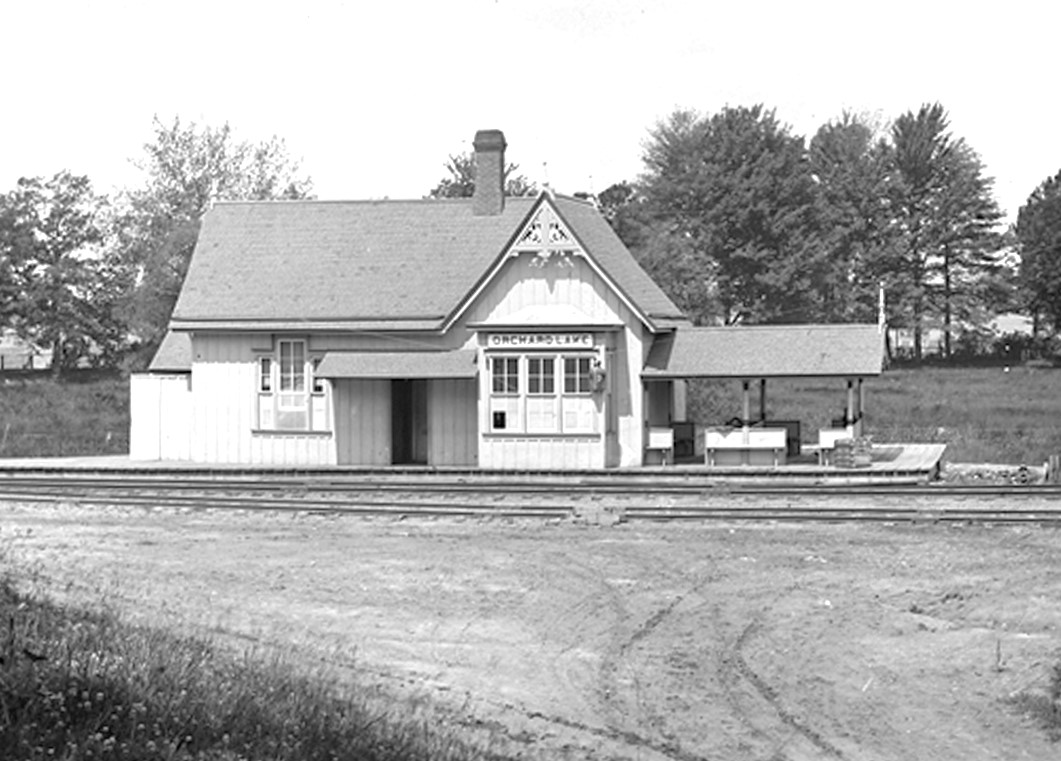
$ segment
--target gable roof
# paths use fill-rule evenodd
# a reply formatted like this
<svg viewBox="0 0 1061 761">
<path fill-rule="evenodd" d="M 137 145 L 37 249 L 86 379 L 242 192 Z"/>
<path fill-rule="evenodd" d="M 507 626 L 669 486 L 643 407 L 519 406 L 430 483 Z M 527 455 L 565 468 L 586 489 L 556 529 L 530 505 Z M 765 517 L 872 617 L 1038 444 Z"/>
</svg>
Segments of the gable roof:
<svg viewBox="0 0 1061 761">
<path fill-rule="evenodd" d="M 219 203 L 204 216 L 199 239 L 172 319 L 173 328 L 363 328 L 423 330 L 441 328 L 507 247 L 541 198 L 508 197 L 500 215 L 473 215 L 471 199 L 392 201 L 287 201 Z M 680 312 L 642 270 L 590 203 L 566 199 L 556 201 L 576 236 L 615 281 L 617 286 L 648 315 L 680 316 Z"/>
<path fill-rule="evenodd" d="M 727 378 L 802 377 L 855 377 L 880 375 L 883 362 L 883 336 L 876 324 L 829 325 L 737 326 L 714 328 L 697 327 L 683 328 L 654 342 L 642 374 L 645 380 L 704 377 Z"/>
<path fill-rule="evenodd" d="M 535 220 L 541 220 L 544 206 L 548 205 L 552 212 L 573 236 L 588 263 L 631 310 L 654 331 L 672 328 L 675 322 L 685 320 L 684 316 L 640 266 L 592 203 L 584 200 L 542 193 L 523 224 L 514 233 L 513 244 L 525 226 Z M 484 272 L 475 287 L 468 292 L 456 310 L 447 318 L 446 327 L 452 325 L 501 272 L 511 251 L 507 248 L 500 251 L 489 269 Z M 554 245 L 538 241 L 525 248 L 520 240 L 516 245 L 516 251 L 532 250 L 539 247 L 549 249 Z M 593 250 L 586 244 L 587 239 L 594 243 Z M 560 249 L 564 244 L 555 244 Z M 567 215 L 560 212 L 565 208 Z"/>
</svg>

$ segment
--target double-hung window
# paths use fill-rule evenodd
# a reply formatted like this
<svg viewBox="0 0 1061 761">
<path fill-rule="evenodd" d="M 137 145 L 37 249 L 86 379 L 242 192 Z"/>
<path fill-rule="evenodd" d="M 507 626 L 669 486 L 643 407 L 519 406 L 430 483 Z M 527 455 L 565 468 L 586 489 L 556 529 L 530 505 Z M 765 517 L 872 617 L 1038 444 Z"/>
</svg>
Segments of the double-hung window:
<svg viewBox="0 0 1061 761">
<path fill-rule="evenodd" d="M 596 403 L 592 394 L 593 377 L 592 372 L 594 358 L 587 356 L 570 356 L 564 358 L 564 392 L 562 402 L 562 419 L 565 432 L 594 432 L 596 427 Z"/>
<path fill-rule="evenodd" d="M 286 430 L 304 430 L 309 428 L 308 423 L 309 413 L 308 409 L 305 341 L 280 339 L 278 343 L 278 364 L 277 427 Z"/>
<path fill-rule="evenodd" d="M 308 357 L 305 339 L 277 339 L 275 353 L 258 357 L 258 429 L 266 430 L 301 431 L 314 430 L 319 431 L 328 430 L 326 395 L 325 383 L 314 374 L 320 359 Z"/>
<path fill-rule="evenodd" d="M 558 416 L 555 374 L 556 357 L 551 356 L 527 356 L 526 430 L 530 433 L 545 433 L 556 432 L 558 428 Z"/>
<path fill-rule="evenodd" d="M 520 358 L 515 356 L 493 356 L 490 361 L 491 382 L 490 429 L 494 431 L 520 431 L 522 427 L 520 417 Z"/>
</svg>

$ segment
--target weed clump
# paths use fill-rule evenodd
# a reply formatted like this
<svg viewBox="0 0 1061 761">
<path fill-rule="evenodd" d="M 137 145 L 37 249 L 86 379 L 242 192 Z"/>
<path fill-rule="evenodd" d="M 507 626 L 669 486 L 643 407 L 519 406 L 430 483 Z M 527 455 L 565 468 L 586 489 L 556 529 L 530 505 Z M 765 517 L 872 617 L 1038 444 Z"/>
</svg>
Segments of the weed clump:
<svg viewBox="0 0 1061 761">
<path fill-rule="evenodd" d="M 68 609 L 21 595 L 0 580 L 0 756 L 4 761 L 85 760 L 249 761 L 259 759 L 282 761 L 331 761 L 341 759 L 380 761 L 428 759 L 459 760 L 485 758 L 484 753 L 429 727 L 426 723 L 397 719 L 373 709 L 350 688 L 342 688 L 337 682 L 302 672 L 278 658 L 238 657 L 203 640 L 123 623 L 113 615 Z"/>
<path fill-rule="evenodd" d="M 1053 742 L 1061 741 L 1061 659 L 1053 665 L 1048 678 L 1047 688 L 1045 692 L 1022 692 L 1012 698 L 1010 702 L 1041 725 Z"/>
</svg>

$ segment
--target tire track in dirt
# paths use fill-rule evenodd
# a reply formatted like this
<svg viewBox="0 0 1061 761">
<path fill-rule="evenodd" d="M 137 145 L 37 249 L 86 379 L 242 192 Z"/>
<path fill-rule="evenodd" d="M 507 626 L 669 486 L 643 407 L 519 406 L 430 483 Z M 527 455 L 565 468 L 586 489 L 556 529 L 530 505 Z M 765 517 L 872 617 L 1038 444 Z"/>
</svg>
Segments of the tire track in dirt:
<svg viewBox="0 0 1061 761">
<path fill-rule="evenodd" d="M 713 579 L 713 575 L 703 575 L 683 592 L 674 596 L 634 626 L 633 622 L 641 616 L 631 611 L 628 606 L 631 596 L 619 591 L 613 581 L 599 568 L 575 561 L 584 570 L 595 576 L 597 588 L 610 598 L 612 608 L 621 614 L 613 624 L 611 637 L 604 651 L 599 673 L 598 699 L 606 712 L 610 713 L 609 727 L 634 747 L 651 749 L 677 761 L 707 761 L 704 757 L 682 747 L 680 742 L 666 732 L 666 709 L 653 703 L 642 688 L 643 667 L 639 667 L 634 651 L 651 637 L 685 601 Z M 619 728 L 632 720 L 638 725 L 655 727 L 658 737 L 652 737 L 643 732 Z M 637 556 L 638 572 L 645 559 Z"/>
<path fill-rule="evenodd" d="M 727 691 L 731 704 L 742 720 L 743 724 L 753 731 L 758 739 L 774 743 L 778 742 L 777 732 L 772 732 L 760 726 L 765 714 L 772 713 L 781 724 L 791 730 L 789 737 L 782 739 L 770 759 L 782 759 L 788 757 L 784 752 L 796 737 L 801 738 L 813 748 L 815 756 L 823 755 L 837 759 L 845 759 L 843 752 L 829 741 L 824 736 L 785 707 L 778 690 L 753 670 L 744 656 L 743 651 L 748 642 L 761 627 L 761 615 L 746 624 L 730 649 L 723 654 L 721 661 L 722 666 L 752 688 L 759 701 L 766 704 L 757 708 L 751 713 L 742 703 L 739 687 L 731 683 L 727 685 Z M 797 748 L 798 757 L 804 757 L 808 754 L 801 748 Z"/>
<path fill-rule="evenodd" d="M 664 738 L 664 742 L 683 758 L 703 758 L 682 748 L 679 740 L 667 731 L 668 713 L 666 709 L 650 699 L 646 699 L 640 687 L 644 668 L 638 669 L 633 653 L 637 649 L 644 645 L 647 655 L 653 654 L 653 649 L 647 644 L 655 633 L 665 626 L 679 608 L 692 596 L 697 594 L 706 585 L 715 580 L 713 575 L 704 575 L 698 579 L 682 593 L 676 595 L 664 605 L 658 608 L 641 623 L 618 647 L 613 658 L 613 663 L 617 669 L 620 662 L 633 672 L 633 680 L 637 688 L 636 695 L 639 712 L 643 719 L 656 728 L 659 735 Z M 657 678 L 668 678 L 665 674 L 658 673 L 651 675 Z M 671 645 L 666 645 L 663 650 L 669 650 Z"/>
<path fill-rule="evenodd" d="M 703 757 L 686 751 L 670 739 L 653 737 L 629 727 L 646 708 L 637 698 L 638 673 L 632 672 L 628 677 L 620 673 L 628 664 L 622 663 L 632 646 L 645 637 L 681 602 L 681 595 L 631 630 L 635 616 L 629 609 L 626 596 L 609 577 L 608 573 L 595 563 L 563 553 L 557 560 L 562 563 L 566 574 L 576 573 L 581 585 L 581 595 L 576 604 L 556 613 L 546 625 L 546 630 L 580 631 L 585 637 L 587 626 L 571 626 L 572 619 L 595 622 L 596 633 L 564 645 L 560 650 L 561 659 L 549 666 L 556 680 L 574 687 L 570 669 L 564 667 L 564 657 L 578 646 L 586 647 L 605 639 L 596 684 L 592 686 L 594 704 L 602 713 L 603 726 L 595 726 L 583 720 L 541 711 L 523 710 L 525 717 L 615 743 L 633 758 L 642 758 L 645 750 L 672 761 L 707 761 Z M 633 700 L 628 699 L 631 686 L 635 694 Z M 632 721 L 630 704 L 636 706 Z"/>
</svg>

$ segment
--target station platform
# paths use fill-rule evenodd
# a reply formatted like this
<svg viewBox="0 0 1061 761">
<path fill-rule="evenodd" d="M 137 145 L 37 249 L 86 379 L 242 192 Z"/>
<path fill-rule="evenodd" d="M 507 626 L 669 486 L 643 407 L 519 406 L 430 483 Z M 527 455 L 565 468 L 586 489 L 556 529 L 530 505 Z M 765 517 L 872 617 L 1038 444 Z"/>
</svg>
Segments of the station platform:
<svg viewBox="0 0 1061 761">
<path fill-rule="evenodd" d="M 767 479 L 772 480 L 793 479 L 801 481 L 874 480 L 933 481 L 941 477 L 946 444 L 881 443 L 873 445 L 870 451 L 870 463 L 859 467 L 844 467 L 821 463 L 816 448 L 806 447 L 801 455 L 787 460 L 785 464 L 776 466 L 736 465 L 705 465 L 700 457 L 695 460 L 679 460 L 672 465 L 656 466 L 653 470 L 677 469 L 700 473 L 720 479 Z"/>
<path fill-rule="evenodd" d="M 84 476 L 161 476 L 165 475 L 234 477 L 309 476 L 314 475 L 384 477 L 388 475 L 481 478 L 494 481 L 499 478 L 547 476 L 554 479 L 567 477 L 580 479 L 617 477 L 656 476 L 708 482 L 754 480 L 813 482 L 888 481 L 931 481 L 940 478 L 945 448 L 943 444 L 895 444 L 881 443 L 872 445 L 870 463 L 861 467 L 844 467 L 820 464 L 815 450 L 808 448 L 800 455 L 779 466 L 736 465 L 732 466 L 707 466 L 702 458 L 659 465 L 601 470 L 561 471 L 551 470 L 489 471 L 472 468 L 405 465 L 386 467 L 301 465 L 263 465 L 196 463 L 184 461 L 138 461 L 123 455 L 40 458 L 0 458 L 0 477 L 33 474 Z"/>
</svg>

